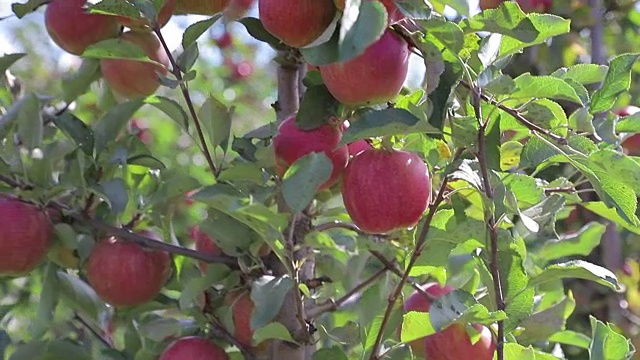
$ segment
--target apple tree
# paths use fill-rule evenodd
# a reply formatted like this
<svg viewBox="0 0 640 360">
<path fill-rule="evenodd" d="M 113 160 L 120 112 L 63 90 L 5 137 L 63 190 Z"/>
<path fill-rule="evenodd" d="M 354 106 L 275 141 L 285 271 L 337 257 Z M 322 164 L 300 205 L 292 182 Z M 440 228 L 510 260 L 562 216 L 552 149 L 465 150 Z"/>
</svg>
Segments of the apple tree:
<svg viewBox="0 0 640 360">
<path fill-rule="evenodd" d="M 635 259 L 640 223 L 637 214 L 640 168 L 632 140 L 640 130 L 640 109 L 630 107 L 639 95 L 636 63 L 640 14 L 629 0 L 572 1 L 274 0 L 27 0 L 13 3 L 1 29 L 21 50 L 0 56 L 0 352 L 4 359 L 162 359 L 284 359 L 288 360 L 381 359 L 477 360 L 532 359 L 632 359 L 640 323 L 640 265 Z"/>
</svg>

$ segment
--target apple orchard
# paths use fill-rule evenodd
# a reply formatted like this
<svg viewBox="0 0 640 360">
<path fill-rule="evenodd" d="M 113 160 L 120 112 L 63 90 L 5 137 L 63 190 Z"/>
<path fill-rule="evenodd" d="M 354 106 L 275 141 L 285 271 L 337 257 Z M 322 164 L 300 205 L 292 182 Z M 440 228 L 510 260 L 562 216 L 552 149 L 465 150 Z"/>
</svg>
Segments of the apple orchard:
<svg viewBox="0 0 640 360">
<path fill-rule="evenodd" d="M 636 197 L 640 185 L 640 88 L 639 83 L 640 13 L 633 0 L 451 0 L 14 0 L 9 16 L 0 19 L 0 34 L 18 50 L 0 55 L 0 358 L 5 359 L 221 360 L 232 359 L 345 360 L 633 359 L 640 336 L 640 231 Z"/>
</svg>

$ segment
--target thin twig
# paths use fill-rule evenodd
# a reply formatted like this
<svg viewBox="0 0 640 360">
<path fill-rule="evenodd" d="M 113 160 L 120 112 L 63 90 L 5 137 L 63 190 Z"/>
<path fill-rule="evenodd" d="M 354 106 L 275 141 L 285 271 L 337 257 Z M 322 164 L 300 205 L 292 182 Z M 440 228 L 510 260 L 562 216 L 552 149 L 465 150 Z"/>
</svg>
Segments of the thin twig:
<svg viewBox="0 0 640 360">
<path fill-rule="evenodd" d="M 368 251 L 381 262 L 390 271 L 396 275 L 401 278 L 403 276 L 403 272 L 391 261 L 387 259 L 384 255 L 379 252 L 375 250 Z M 408 278 L 407 282 L 413 287 L 415 291 L 419 293 L 424 297 L 432 301 L 436 298 L 427 293 L 419 284 L 412 280 Z"/>
<path fill-rule="evenodd" d="M 449 181 L 449 176 L 444 176 L 442 183 L 437 193 L 436 198 L 430 207 L 428 213 L 416 242 L 416 247 L 400 280 L 393 292 L 389 297 L 387 306 L 373 347 L 370 360 L 379 360 L 378 351 L 381 344 L 385 328 L 388 323 L 395 304 L 402 291 L 403 287 L 408 280 L 409 274 L 420 256 L 427 240 L 427 236 L 429 231 L 431 222 L 439 206 L 444 199 L 445 192 Z M 462 154 L 465 150 L 461 148 L 456 153 L 453 159 L 455 162 Z"/>
<path fill-rule="evenodd" d="M 553 188 L 546 188 L 545 187 L 544 192 L 548 194 L 553 193 L 566 193 L 573 194 L 577 192 L 577 190 L 573 187 L 555 187 Z"/>
<path fill-rule="evenodd" d="M 245 360 L 254 360 L 257 358 L 242 344 L 222 325 L 218 319 L 212 316 L 214 318 L 210 322 L 212 325 L 212 332 L 215 337 L 220 338 L 228 342 L 238 348 L 242 354 Z"/>
<path fill-rule="evenodd" d="M 31 185 L 22 183 L 8 176 L 0 174 L 0 181 L 4 182 L 5 183 L 11 187 L 27 191 L 32 190 L 35 188 Z"/>
<path fill-rule="evenodd" d="M 487 163 L 486 146 L 486 130 L 489 122 L 483 120 L 481 110 L 481 100 L 482 94 L 479 88 L 475 87 L 472 90 L 473 105 L 478 122 L 480 123 L 478 135 L 478 152 L 477 157 L 479 164 L 483 182 L 484 192 L 491 202 L 494 198 L 494 193 L 491 185 Z M 494 288 L 496 299 L 497 309 L 501 311 L 505 310 L 504 296 L 502 290 L 501 278 L 499 270 L 498 249 L 498 229 L 496 225 L 495 213 L 489 209 L 485 209 L 490 240 L 490 270 L 493 278 Z M 504 321 L 498 321 L 497 360 L 504 360 Z"/>
<path fill-rule="evenodd" d="M 338 310 L 341 306 L 355 295 L 365 289 L 388 271 L 388 267 L 384 267 L 366 280 L 362 282 L 355 287 L 337 300 L 329 299 L 313 308 L 307 310 L 306 314 L 308 322 L 309 321 L 316 318 L 324 313 Z"/>
<path fill-rule="evenodd" d="M 165 40 L 161 33 L 159 25 L 155 23 L 153 30 L 158 37 L 171 63 L 172 68 L 171 71 L 178 81 L 179 82 L 181 91 L 186 103 L 196 128 L 197 133 L 202 146 L 202 151 L 212 172 L 215 177 L 219 176 L 219 171 L 214 162 L 207 144 L 202 127 L 186 84 L 183 80 L 182 73 L 176 61 L 167 45 Z"/>
<path fill-rule="evenodd" d="M 110 338 L 105 337 L 103 333 L 102 333 L 96 329 L 78 313 L 74 313 L 73 319 L 77 321 L 85 328 L 94 335 L 94 337 L 98 339 L 105 347 L 110 349 L 114 347 L 114 346 Z"/>
</svg>

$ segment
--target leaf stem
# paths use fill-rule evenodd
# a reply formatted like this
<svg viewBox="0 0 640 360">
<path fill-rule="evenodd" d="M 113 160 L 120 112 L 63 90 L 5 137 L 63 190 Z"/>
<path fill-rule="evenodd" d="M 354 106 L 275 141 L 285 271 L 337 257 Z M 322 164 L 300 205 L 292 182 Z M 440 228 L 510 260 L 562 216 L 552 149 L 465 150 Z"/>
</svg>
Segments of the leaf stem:
<svg viewBox="0 0 640 360">
<path fill-rule="evenodd" d="M 206 141 L 203 130 L 192 100 L 187 86 L 183 79 L 182 73 L 165 40 L 161 32 L 158 24 L 154 24 L 153 31 L 158 37 L 170 61 L 172 67 L 171 72 L 179 82 L 181 91 L 186 103 L 195 126 L 197 134 L 202 146 L 202 151 L 211 170 L 214 176 L 218 177 L 220 169 L 217 168 L 214 162 Z"/>
</svg>

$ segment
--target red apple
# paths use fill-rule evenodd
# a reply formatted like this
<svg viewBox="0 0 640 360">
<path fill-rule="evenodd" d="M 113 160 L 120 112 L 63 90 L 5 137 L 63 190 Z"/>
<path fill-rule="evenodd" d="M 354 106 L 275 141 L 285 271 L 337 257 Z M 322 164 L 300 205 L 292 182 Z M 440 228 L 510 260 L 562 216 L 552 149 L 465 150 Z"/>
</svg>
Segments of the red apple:
<svg viewBox="0 0 640 360">
<path fill-rule="evenodd" d="M 448 327 L 434 334 L 421 339 L 414 340 L 409 344 L 412 348 L 414 353 L 419 356 L 423 355 L 430 360 L 456 360 L 463 359 L 486 360 L 491 360 L 495 351 L 496 345 L 490 330 L 484 326 L 476 324 L 472 325 L 475 329 L 481 333 L 480 338 L 475 344 L 471 344 L 470 338 L 462 324 L 454 323 Z M 428 312 L 431 305 L 431 301 L 416 290 L 407 300 L 404 305 L 404 311 Z M 437 283 L 427 283 L 421 287 L 425 292 L 435 298 L 448 294 L 454 290 L 451 286 L 441 286 Z"/>
<path fill-rule="evenodd" d="M 376 0 L 382 2 L 386 9 L 388 17 L 389 24 L 393 24 L 403 19 L 404 17 L 402 13 L 398 9 L 395 3 L 395 0 Z M 334 0 L 335 5 L 340 11 L 344 11 L 345 5 L 345 0 Z"/>
<path fill-rule="evenodd" d="M 390 232 L 395 229 L 412 227 L 416 225 L 421 218 L 429 203 L 431 195 L 431 184 L 428 168 L 418 155 L 404 151 L 371 148 L 360 153 L 352 159 L 344 172 L 342 190 L 343 200 L 347 211 L 354 223 L 363 231 L 373 234 Z"/>
<path fill-rule="evenodd" d="M 248 348 L 252 348 L 253 330 L 250 325 L 250 320 L 255 307 L 249 291 L 236 290 L 229 293 L 225 298 L 225 304 L 231 308 L 234 325 L 234 336 L 240 344 Z"/>
<path fill-rule="evenodd" d="M 350 157 L 353 157 L 364 151 L 371 149 L 372 149 L 372 145 L 364 139 L 361 139 L 354 142 L 348 144 L 348 148 Z"/>
<path fill-rule="evenodd" d="M 150 59 L 160 64 L 156 64 L 128 59 L 101 59 L 101 68 L 104 79 L 114 90 L 123 96 L 129 98 L 148 96 L 154 93 L 160 85 L 158 79 L 160 74 L 165 76 L 168 72 L 167 68 L 171 64 L 166 53 L 156 35 L 150 32 L 130 31 L 124 33 L 120 36 L 121 41 L 131 42 L 139 46 Z"/>
<path fill-rule="evenodd" d="M 230 358 L 223 349 L 204 338 L 195 336 L 190 336 L 178 339 L 169 345 L 161 354 L 159 360 L 227 360 Z"/>
<path fill-rule="evenodd" d="M 160 27 L 161 28 L 165 26 L 175 11 L 175 0 L 167 0 L 157 15 L 157 21 Z M 137 19 L 121 16 L 118 17 L 118 22 L 122 25 L 131 29 L 150 29 L 150 24 L 147 19 Z M 122 1 L 131 2 L 128 0 L 124 0 Z"/>
<path fill-rule="evenodd" d="M 332 21 L 335 15 L 336 10 L 331 0 L 259 0 L 259 17 L 262 22 L 265 29 L 278 38 L 286 44 L 293 47 L 302 47 L 311 43 L 315 40 L 325 31 Z"/>
<path fill-rule="evenodd" d="M 346 105 L 356 105 L 382 103 L 394 99 L 399 93 L 402 88 L 407 75 L 409 63 L 409 47 L 405 40 L 389 28 L 381 38 L 371 45 L 360 55 L 343 63 L 333 63 L 319 67 L 324 82 L 328 89 L 335 98 Z"/>
<path fill-rule="evenodd" d="M 245 60 L 238 63 L 233 64 L 232 70 L 231 77 L 234 81 L 239 81 L 247 78 L 251 76 L 253 72 L 253 67 L 251 63 Z"/>
<path fill-rule="evenodd" d="M 131 133 L 136 135 L 139 140 L 146 145 L 150 145 L 153 140 L 153 137 L 146 125 L 142 124 L 142 122 L 134 119 L 130 123 L 130 129 Z"/>
<path fill-rule="evenodd" d="M 243 17 L 247 12 L 251 8 L 255 2 L 255 0 L 231 0 L 231 4 L 224 10 L 225 15 L 228 19 L 235 20 Z"/>
<path fill-rule="evenodd" d="M 479 6 L 481 10 L 494 9 L 498 7 L 504 0 L 480 0 L 479 5 Z"/>
<path fill-rule="evenodd" d="M 88 0 L 54 0 L 46 6 L 44 18 L 45 27 L 52 40 L 64 50 L 72 54 L 81 55 L 86 49 L 90 45 L 109 38 L 113 38 L 118 36 L 119 26 L 115 18 L 112 16 L 92 14 L 87 13 L 84 7 Z"/>
<path fill-rule="evenodd" d="M 45 257 L 52 243 L 52 234 L 53 228 L 50 221 L 45 212 L 33 205 L 8 197 L 0 197 L 0 253 L 0 276 L 15 276 L 25 274 L 37 267 Z"/>
<path fill-rule="evenodd" d="M 338 127 L 326 124 L 309 131 L 302 130 L 297 127 L 295 123 L 295 114 L 282 122 L 273 140 L 274 150 L 277 163 L 277 171 L 280 176 L 283 176 L 289 166 L 302 157 L 315 152 L 324 152 L 331 161 L 333 166 L 330 177 L 325 183 L 321 185 L 320 189 L 325 189 L 334 184 L 343 171 L 348 162 L 349 152 L 347 146 L 337 147 L 342 137 L 342 132 Z"/>
<path fill-rule="evenodd" d="M 521 8 L 525 13 L 536 12 L 545 13 L 551 10 L 552 4 L 552 0 L 517 0 L 517 2 Z"/>
<path fill-rule="evenodd" d="M 135 243 L 121 240 L 111 236 L 98 242 L 87 260 L 86 270 L 88 281 L 101 298 L 112 305 L 118 307 L 133 306 L 143 304 L 150 301 L 157 296 L 169 277 L 171 270 L 171 260 L 168 252 L 146 249 Z M 162 241 L 157 234 L 150 231 L 143 231 L 138 234 L 157 240 Z"/>
<path fill-rule="evenodd" d="M 222 252 L 213 239 L 210 237 L 197 226 L 192 226 L 190 232 L 191 237 L 195 242 L 195 246 L 196 250 L 202 253 L 210 255 L 221 255 Z M 202 273 L 206 273 L 208 268 L 207 263 L 202 261 L 198 261 L 198 267 Z"/>
<path fill-rule="evenodd" d="M 233 38 L 231 34 L 227 31 L 225 31 L 220 37 L 215 40 L 216 45 L 221 49 L 225 49 L 231 47 L 233 44 Z"/>
</svg>

